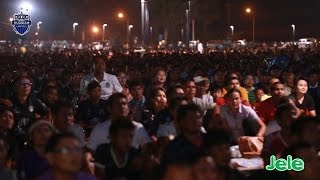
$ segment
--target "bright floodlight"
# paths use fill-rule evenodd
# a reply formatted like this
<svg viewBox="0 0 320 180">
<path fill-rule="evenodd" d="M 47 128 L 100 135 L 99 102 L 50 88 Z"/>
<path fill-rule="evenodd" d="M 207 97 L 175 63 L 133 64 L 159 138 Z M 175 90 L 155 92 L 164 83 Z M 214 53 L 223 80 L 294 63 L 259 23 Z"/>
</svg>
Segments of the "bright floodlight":
<svg viewBox="0 0 320 180">
<path fill-rule="evenodd" d="M 234 26 L 230 26 L 230 27 L 233 31 L 234 27 Z"/>
<path fill-rule="evenodd" d="M 103 24 L 103 27 L 106 27 L 107 25 L 108 24 Z"/>
<path fill-rule="evenodd" d="M 120 12 L 119 11 L 118 16 L 119 18 L 123 18 L 124 16 L 124 14 Z"/>
<path fill-rule="evenodd" d="M 93 27 L 92 28 L 92 32 L 94 33 L 98 33 L 99 29 L 95 26 Z"/>
<path fill-rule="evenodd" d="M 293 24 L 290 26 L 293 28 L 295 28 L 295 25 Z"/>
<path fill-rule="evenodd" d="M 13 18 L 9 18 L 9 21 L 12 22 L 13 20 Z"/>
<path fill-rule="evenodd" d="M 31 11 L 32 9 L 32 4 L 31 3 L 26 1 L 22 1 L 20 5 L 20 7 L 22 10 Z"/>
<path fill-rule="evenodd" d="M 130 30 L 132 27 L 133 29 L 133 25 L 129 25 Z"/>
<path fill-rule="evenodd" d="M 251 8 L 247 8 L 246 11 L 247 13 L 251 13 Z"/>
</svg>

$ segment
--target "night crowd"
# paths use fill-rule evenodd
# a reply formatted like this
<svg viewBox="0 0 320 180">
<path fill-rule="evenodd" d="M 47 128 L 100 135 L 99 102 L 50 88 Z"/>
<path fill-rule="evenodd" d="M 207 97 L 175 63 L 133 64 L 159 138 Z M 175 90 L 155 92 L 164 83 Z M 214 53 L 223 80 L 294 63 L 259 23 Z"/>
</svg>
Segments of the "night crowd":
<svg viewBox="0 0 320 180">
<path fill-rule="evenodd" d="M 46 51 L 18 53 L 2 52 L 0 58 L 0 179 L 7 180 L 17 179 L 22 180 L 54 180 L 128 179 L 201 180 L 264 179 L 268 178 L 285 179 L 320 179 L 320 128 L 319 124 L 320 102 L 320 48 L 299 49 L 293 46 L 283 49 L 262 47 L 214 50 L 203 54 L 174 51 L 145 53 L 146 54 L 80 50 Z M 241 158 L 230 149 L 240 144 L 241 137 L 254 137 L 263 145 L 261 152 L 254 154 L 254 158 L 261 158 L 265 165 L 250 169 L 241 169 L 241 164 L 231 163 L 232 159 Z M 304 171 L 266 171 L 264 166 L 270 163 L 270 155 L 286 159 L 288 155 L 304 160 Z M 241 152 L 242 156 L 248 159 L 252 158 Z"/>
</svg>

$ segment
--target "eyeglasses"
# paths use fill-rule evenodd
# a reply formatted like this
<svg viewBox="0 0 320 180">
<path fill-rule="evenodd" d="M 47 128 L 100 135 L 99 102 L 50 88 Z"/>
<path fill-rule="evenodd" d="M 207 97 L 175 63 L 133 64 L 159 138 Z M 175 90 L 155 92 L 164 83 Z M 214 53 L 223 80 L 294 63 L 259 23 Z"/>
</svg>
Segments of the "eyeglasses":
<svg viewBox="0 0 320 180">
<path fill-rule="evenodd" d="M 71 153 L 82 153 L 83 150 L 82 147 L 72 147 L 74 148 L 68 147 L 63 147 L 59 149 L 55 149 L 54 152 L 57 153 L 61 154 L 62 155 L 67 155 Z"/>
</svg>

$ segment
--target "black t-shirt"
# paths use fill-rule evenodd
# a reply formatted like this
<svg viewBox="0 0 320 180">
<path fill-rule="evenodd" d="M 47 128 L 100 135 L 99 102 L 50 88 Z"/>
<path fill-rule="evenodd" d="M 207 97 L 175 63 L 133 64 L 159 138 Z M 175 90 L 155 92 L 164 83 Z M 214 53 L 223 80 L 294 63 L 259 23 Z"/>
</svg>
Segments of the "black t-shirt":
<svg viewBox="0 0 320 180">
<path fill-rule="evenodd" d="M 95 125 L 100 122 L 104 121 L 106 118 L 106 100 L 100 99 L 99 102 L 99 104 L 95 106 L 88 100 L 86 100 L 80 103 L 78 109 L 78 120 L 89 126 L 91 126 Z"/>
<path fill-rule="evenodd" d="M 304 115 L 307 111 L 311 112 L 309 111 L 315 110 L 315 104 L 313 99 L 312 96 L 308 95 L 310 94 L 305 94 L 304 97 L 304 99 L 302 103 L 300 104 L 297 99 L 296 95 L 292 94 L 291 97 L 293 97 L 295 101 L 295 105 L 298 106 L 296 107 L 302 110 L 304 110 Z"/>
<path fill-rule="evenodd" d="M 108 180 L 116 179 L 120 178 L 132 180 L 139 179 L 139 172 L 134 168 L 132 163 L 134 159 L 140 155 L 139 151 L 135 148 L 131 148 L 127 154 L 128 155 L 127 162 L 125 166 L 121 168 L 117 167 L 117 166 L 111 154 L 111 145 L 109 144 L 101 144 L 97 149 L 94 155 L 94 158 L 96 162 L 105 166 L 105 179 Z"/>
</svg>

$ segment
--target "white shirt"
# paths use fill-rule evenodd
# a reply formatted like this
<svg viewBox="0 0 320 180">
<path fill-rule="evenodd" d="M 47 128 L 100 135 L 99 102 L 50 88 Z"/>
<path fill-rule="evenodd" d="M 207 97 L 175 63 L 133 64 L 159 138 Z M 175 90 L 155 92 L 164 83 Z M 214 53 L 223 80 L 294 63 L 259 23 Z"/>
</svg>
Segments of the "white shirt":
<svg viewBox="0 0 320 180">
<path fill-rule="evenodd" d="M 233 132 L 235 136 L 235 138 L 237 138 L 244 135 L 244 130 L 242 124 L 243 120 L 246 119 L 250 121 L 254 121 L 258 122 L 260 119 L 256 113 L 251 107 L 240 104 L 239 108 L 239 112 L 236 114 L 234 114 L 231 110 L 228 105 L 225 105 L 221 106 L 220 113 L 221 118 L 226 121 L 228 125 Z"/>
<path fill-rule="evenodd" d="M 96 125 L 92 131 L 90 135 L 89 140 L 87 147 L 94 151 L 96 150 L 99 145 L 110 142 L 109 135 L 109 129 L 111 124 L 111 120 L 106 120 L 108 121 L 105 121 Z M 133 140 L 132 145 L 133 147 L 137 148 L 141 145 L 151 142 L 151 140 L 146 130 L 142 124 L 134 121 L 132 121 L 135 127 Z"/>
<path fill-rule="evenodd" d="M 95 81 L 99 82 L 101 87 L 101 99 L 108 99 L 109 96 L 115 93 L 121 93 L 123 89 L 115 75 L 104 73 L 103 80 L 100 82 L 97 80 L 93 73 L 90 73 L 82 78 L 81 80 L 79 93 L 82 95 L 86 95 L 87 93 L 87 87 L 90 82 Z"/>
</svg>

